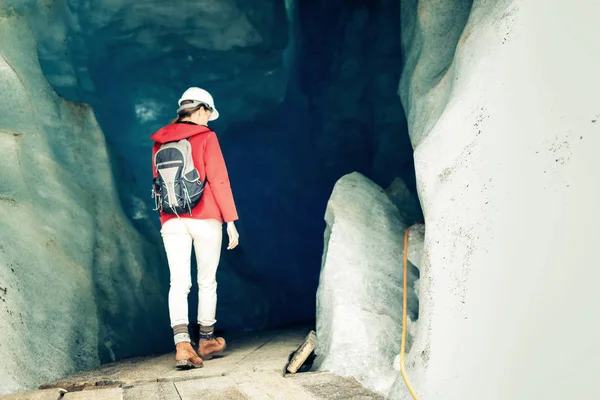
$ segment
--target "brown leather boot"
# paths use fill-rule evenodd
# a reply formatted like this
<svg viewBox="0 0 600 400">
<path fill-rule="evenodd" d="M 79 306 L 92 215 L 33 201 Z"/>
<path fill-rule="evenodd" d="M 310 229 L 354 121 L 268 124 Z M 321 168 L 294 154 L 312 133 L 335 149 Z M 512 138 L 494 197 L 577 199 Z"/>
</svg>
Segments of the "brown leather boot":
<svg viewBox="0 0 600 400">
<path fill-rule="evenodd" d="M 197 354 L 192 346 L 190 342 L 181 342 L 176 344 L 176 367 L 180 369 L 199 368 L 203 367 L 203 361 Z"/>
<path fill-rule="evenodd" d="M 198 348 L 198 354 L 205 360 L 209 360 L 215 356 L 221 354 L 225 350 L 226 346 L 226 342 L 224 338 L 220 337 L 214 337 L 209 340 L 200 340 Z"/>
</svg>

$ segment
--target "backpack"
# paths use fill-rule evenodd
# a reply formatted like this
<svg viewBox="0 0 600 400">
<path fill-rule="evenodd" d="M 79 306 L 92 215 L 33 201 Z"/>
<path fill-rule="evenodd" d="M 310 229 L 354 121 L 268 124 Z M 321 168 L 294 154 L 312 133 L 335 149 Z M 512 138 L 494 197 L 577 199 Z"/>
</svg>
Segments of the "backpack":
<svg viewBox="0 0 600 400">
<path fill-rule="evenodd" d="M 187 212 L 192 216 L 192 209 L 200 202 L 207 180 L 201 182 L 198 170 L 194 167 L 190 142 L 186 139 L 162 144 L 153 159 L 157 170 L 157 176 L 154 180 L 153 185 L 152 196 L 155 200 L 156 209 L 168 214 L 178 215 Z"/>
</svg>

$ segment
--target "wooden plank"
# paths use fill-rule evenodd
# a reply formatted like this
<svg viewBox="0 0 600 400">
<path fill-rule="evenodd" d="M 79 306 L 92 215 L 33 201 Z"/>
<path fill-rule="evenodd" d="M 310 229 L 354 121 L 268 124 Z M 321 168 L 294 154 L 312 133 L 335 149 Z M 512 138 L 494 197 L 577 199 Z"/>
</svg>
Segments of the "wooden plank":
<svg viewBox="0 0 600 400">
<path fill-rule="evenodd" d="M 272 372 L 276 374 L 282 375 L 285 368 L 291 355 L 303 342 L 307 334 L 296 331 L 287 331 L 276 335 L 273 339 L 262 346 L 226 371 L 227 375 L 244 374 L 251 372 Z M 204 369 L 209 369 L 213 360 L 206 362 Z"/>
<path fill-rule="evenodd" d="M 154 382 L 156 383 L 144 384 L 127 388 L 124 389 L 124 400 L 182 400 L 173 382 Z"/>
<path fill-rule="evenodd" d="M 204 368 L 200 368 L 182 371 L 174 368 L 174 356 L 169 360 L 171 367 L 167 373 L 161 374 L 156 381 L 180 381 L 196 379 L 217 377 L 227 373 L 237 365 L 271 341 L 277 334 L 270 331 L 266 333 L 259 333 L 249 337 L 243 337 L 236 339 L 228 340 L 226 352 L 219 358 L 214 358 L 205 362 Z"/>
<path fill-rule="evenodd" d="M 69 392 L 78 391 L 88 386 L 107 386 L 118 383 L 129 386 L 142 382 L 147 383 L 156 382 L 158 377 L 165 373 L 174 370 L 174 353 L 159 356 L 143 357 L 127 359 L 117 362 L 103 365 L 94 370 L 84 371 L 75 375 L 64 377 L 56 381 L 42 384 L 37 389 L 62 388 Z"/>
<path fill-rule="evenodd" d="M 123 400 L 123 390 L 120 388 L 111 388 L 113 389 L 90 390 L 86 391 L 74 392 L 67 393 L 63 398 L 65 400 Z"/>
<path fill-rule="evenodd" d="M 302 344 L 297 350 L 292 357 L 286 368 L 289 373 L 295 374 L 314 351 L 317 345 L 317 339 L 315 331 L 311 331 L 308 335 L 305 340 Z"/>
<path fill-rule="evenodd" d="M 82 390 L 85 391 L 96 390 L 100 390 L 116 388 L 119 388 L 123 385 L 119 384 L 114 384 L 110 385 L 105 385 L 99 386 L 101 385 L 91 386 L 87 386 Z"/>
<path fill-rule="evenodd" d="M 79 381 L 78 382 L 65 380 L 61 380 L 53 383 L 48 383 L 40 385 L 38 389 L 46 389 L 51 388 L 56 389 L 58 388 L 63 389 L 67 392 L 75 392 L 87 390 L 96 390 L 101 389 L 116 388 L 120 387 L 124 384 L 120 381 L 106 380 L 101 380 Z"/>
<path fill-rule="evenodd" d="M 290 381 L 302 386 L 313 395 L 316 399 L 339 400 L 345 400 L 349 399 L 358 400 L 385 400 L 385 397 L 368 389 L 363 386 L 353 377 L 341 377 L 328 372 L 309 372 L 287 376 L 286 380 Z"/>
<path fill-rule="evenodd" d="M 220 377 L 199 379 L 187 381 L 175 382 L 175 385 L 182 400 L 195 400 L 199 399 L 206 400 L 248 400 L 249 398 L 242 392 L 239 389 L 233 381 L 226 376 Z"/>
<path fill-rule="evenodd" d="M 59 382 L 47 383 L 39 385 L 38 389 L 42 390 L 49 389 L 62 389 L 67 392 L 80 391 L 87 386 L 93 384 L 88 382 L 73 381 L 71 382 L 61 381 Z"/>
<path fill-rule="evenodd" d="M 250 374 L 240 375 L 232 377 L 240 390 L 249 398 L 253 400 L 318 400 L 310 392 L 290 379 L 285 378 L 275 372 L 259 372 Z"/>
<path fill-rule="evenodd" d="M 33 392 L 24 393 L 18 394 L 4 395 L 0 395 L 0 400 L 57 400 L 61 399 L 63 395 L 66 391 L 65 390 L 56 388 L 57 389 L 50 389 Z"/>
</svg>

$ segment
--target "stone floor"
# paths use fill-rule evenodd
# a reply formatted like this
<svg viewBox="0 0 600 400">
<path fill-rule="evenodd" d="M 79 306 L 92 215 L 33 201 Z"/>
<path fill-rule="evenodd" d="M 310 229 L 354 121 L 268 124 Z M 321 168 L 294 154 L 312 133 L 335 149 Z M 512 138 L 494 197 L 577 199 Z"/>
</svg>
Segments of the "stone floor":
<svg viewBox="0 0 600 400">
<path fill-rule="evenodd" d="M 237 338 L 229 338 L 227 350 L 221 357 L 205 362 L 204 368 L 178 372 L 173 366 L 174 354 L 152 357 L 131 359 L 103 366 L 95 370 L 82 373 L 40 386 L 41 391 L 5 396 L 0 396 L 0 400 L 121 400 L 190 400 L 194 399 L 217 400 L 279 399 L 284 400 L 350 400 L 383 399 L 383 397 L 366 389 L 353 378 L 340 377 L 330 373 L 306 372 L 284 376 L 284 369 L 291 355 L 302 343 L 307 334 L 308 330 L 288 330 L 255 334 Z"/>
</svg>

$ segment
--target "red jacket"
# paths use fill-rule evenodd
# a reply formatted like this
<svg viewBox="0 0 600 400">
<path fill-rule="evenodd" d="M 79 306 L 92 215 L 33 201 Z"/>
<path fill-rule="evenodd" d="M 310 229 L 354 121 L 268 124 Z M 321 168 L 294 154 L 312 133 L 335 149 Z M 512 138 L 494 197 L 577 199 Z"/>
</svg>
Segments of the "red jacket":
<svg viewBox="0 0 600 400">
<path fill-rule="evenodd" d="M 197 206 L 192 209 L 192 216 L 187 213 L 179 216 L 183 217 L 201 219 L 216 219 L 222 222 L 229 222 L 237 220 L 238 216 L 233 197 L 226 166 L 216 134 L 206 126 L 184 123 L 175 123 L 164 127 L 150 137 L 155 142 L 152 153 L 153 177 L 157 178 L 157 171 L 154 162 L 154 156 L 163 143 L 180 140 L 187 138 L 191 144 L 194 166 L 198 169 L 201 180 L 208 178 L 208 182 L 201 200 Z M 161 224 L 177 216 L 160 212 Z"/>
</svg>

